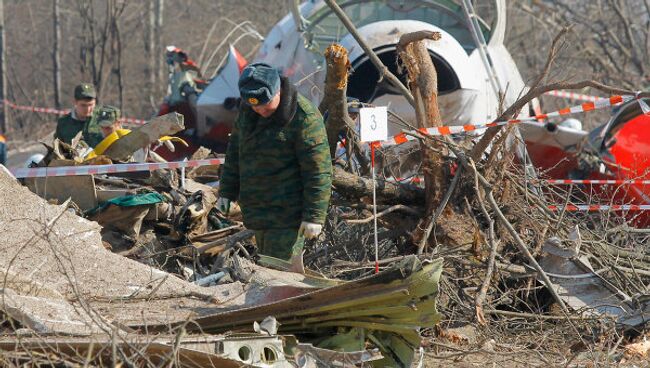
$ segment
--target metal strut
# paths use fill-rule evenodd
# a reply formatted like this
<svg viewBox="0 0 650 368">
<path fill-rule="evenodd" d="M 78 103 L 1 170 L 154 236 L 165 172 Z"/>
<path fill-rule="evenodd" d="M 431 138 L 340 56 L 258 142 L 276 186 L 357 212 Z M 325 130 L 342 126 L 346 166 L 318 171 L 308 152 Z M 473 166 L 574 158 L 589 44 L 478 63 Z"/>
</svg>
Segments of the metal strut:
<svg viewBox="0 0 650 368">
<path fill-rule="evenodd" d="M 503 89 L 497 74 L 494 68 L 492 60 L 489 55 L 486 41 L 482 32 L 478 21 L 478 17 L 470 0 L 463 0 L 462 3 L 464 12 L 467 18 L 468 26 L 479 52 L 480 57 L 485 68 L 491 85 L 494 92 L 498 99 L 502 95 Z"/>
<path fill-rule="evenodd" d="M 497 99 L 500 99 L 505 92 L 501 84 L 495 69 L 494 64 L 488 50 L 486 41 L 479 25 L 478 17 L 470 0 L 462 0 L 463 9 L 467 19 L 469 29 L 476 45 L 478 49 L 481 60 L 485 68 L 489 81 Z M 515 129 L 515 134 L 517 138 L 517 155 L 523 164 L 526 180 L 532 180 L 537 179 L 537 174 L 528 153 L 519 129 Z M 538 188 L 530 184 L 529 187 L 533 193 L 538 193 Z"/>
</svg>

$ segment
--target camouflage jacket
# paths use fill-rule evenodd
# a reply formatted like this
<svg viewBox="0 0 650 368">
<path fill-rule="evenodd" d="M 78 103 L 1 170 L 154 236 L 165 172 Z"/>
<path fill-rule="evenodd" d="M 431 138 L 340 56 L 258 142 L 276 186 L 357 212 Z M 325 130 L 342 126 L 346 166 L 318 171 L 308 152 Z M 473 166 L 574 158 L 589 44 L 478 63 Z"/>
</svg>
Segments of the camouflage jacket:
<svg viewBox="0 0 650 368">
<path fill-rule="evenodd" d="M 298 228 L 302 221 L 324 224 L 331 193 L 332 168 L 326 132 L 322 117 L 312 103 L 297 93 L 295 88 L 283 77 L 281 91 L 281 104 L 270 118 L 263 118 L 243 104 L 232 131 L 220 185 L 220 195 L 231 200 L 237 200 L 241 206 L 246 227 L 256 230 L 284 228 Z"/>
<path fill-rule="evenodd" d="M 95 112 L 100 110 L 101 106 L 96 106 L 92 115 L 92 116 L 83 121 L 79 120 L 72 116 L 72 112 L 65 115 L 58 119 L 54 137 L 59 139 L 64 142 L 70 144 L 73 138 L 81 131 L 83 132 L 82 138 L 90 147 L 94 147 L 103 140 L 103 135 L 97 121 Z"/>
</svg>

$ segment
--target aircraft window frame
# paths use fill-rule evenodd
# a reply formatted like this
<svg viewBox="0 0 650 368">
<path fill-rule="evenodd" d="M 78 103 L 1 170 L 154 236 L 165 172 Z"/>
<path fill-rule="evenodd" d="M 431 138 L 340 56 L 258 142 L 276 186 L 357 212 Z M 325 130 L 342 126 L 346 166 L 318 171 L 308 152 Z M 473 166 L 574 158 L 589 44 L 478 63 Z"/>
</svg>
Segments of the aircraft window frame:
<svg viewBox="0 0 650 368">
<path fill-rule="evenodd" d="M 451 0 L 419 0 L 417 6 L 424 6 L 438 10 L 442 13 L 446 14 L 455 19 L 458 24 L 464 24 L 467 28 L 467 22 L 461 5 Z M 315 28 L 325 19 L 333 15 L 333 11 L 329 7 L 325 5 L 314 14 L 309 17 L 307 26 L 305 32 L 309 41 L 313 46 L 315 36 L 319 32 L 314 32 Z M 345 10 L 345 8 L 366 3 L 385 3 L 387 7 L 391 7 L 390 0 L 348 0 L 338 4 L 340 8 Z M 487 41 L 492 37 L 491 28 L 480 16 L 478 20 Z M 472 41 L 471 48 L 464 48 L 469 55 L 476 49 L 476 45 Z M 452 6 L 456 7 L 456 11 L 451 9 Z M 359 26 L 357 23 L 355 26 Z"/>
</svg>

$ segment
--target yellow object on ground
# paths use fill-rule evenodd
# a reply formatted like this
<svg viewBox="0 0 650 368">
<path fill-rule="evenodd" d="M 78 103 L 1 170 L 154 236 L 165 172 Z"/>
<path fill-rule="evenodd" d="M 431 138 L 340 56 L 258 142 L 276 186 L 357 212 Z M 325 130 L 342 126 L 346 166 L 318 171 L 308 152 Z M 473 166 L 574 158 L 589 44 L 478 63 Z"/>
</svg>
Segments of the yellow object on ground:
<svg viewBox="0 0 650 368">
<path fill-rule="evenodd" d="M 107 148 L 117 140 L 130 133 L 132 131 L 128 129 L 117 129 L 116 131 L 107 136 L 86 156 L 86 160 L 91 159 L 97 156 L 102 154 Z"/>
<path fill-rule="evenodd" d="M 128 129 L 117 129 L 117 130 L 104 138 L 85 158 L 85 160 L 89 160 L 103 154 L 114 142 L 123 137 L 129 134 L 132 131 Z M 177 137 L 167 136 L 163 136 L 158 140 L 162 142 L 167 141 L 177 142 L 187 146 L 189 145 L 182 139 Z"/>
</svg>

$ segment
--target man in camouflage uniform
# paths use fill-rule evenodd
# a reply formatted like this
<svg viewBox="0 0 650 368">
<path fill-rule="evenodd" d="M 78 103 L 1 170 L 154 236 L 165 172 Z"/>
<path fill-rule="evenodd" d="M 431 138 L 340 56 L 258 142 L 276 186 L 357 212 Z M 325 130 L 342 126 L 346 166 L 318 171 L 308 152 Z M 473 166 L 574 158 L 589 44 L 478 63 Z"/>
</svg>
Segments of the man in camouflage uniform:
<svg viewBox="0 0 650 368">
<path fill-rule="evenodd" d="M 104 105 L 99 109 L 99 113 L 97 115 L 97 124 L 100 128 L 101 131 L 104 138 L 123 128 L 120 121 L 120 110 L 116 107 L 108 105 Z"/>
<path fill-rule="evenodd" d="M 239 83 L 242 100 L 238 117 L 232 131 L 220 185 L 219 209 L 227 213 L 231 200 L 240 201 L 245 226 L 255 231 L 256 242 L 260 253 L 282 259 L 290 260 L 294 271 L 303 272 L 302 255 L 304 240 L 317 237 L 321 231 L 327 212 L 331 193 L 332 169 L 326 132 L 322 117 L 316 107 L 308 100 L 297 92 L 287 79 L 281 77 L 278 70 L 266 64 L 257 63 L 248 66 L 243 70 Z"/>
<path fill-rule="evenodd" d="M 103 138 L 102 132 L 96 122 L 96 116 L 95 112 L 96 102 L 96 91 L 92 84 L 83 83 L 75 87 L 74 92 L 74 103 L 71 112 L 58 119 L 54 137 L 59 139 L 64 142 L 70 144 L 73 138 L 80 132 L 82 132 L 82 139 L 91 147 L 96 146 Z"/>
</svg>

